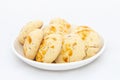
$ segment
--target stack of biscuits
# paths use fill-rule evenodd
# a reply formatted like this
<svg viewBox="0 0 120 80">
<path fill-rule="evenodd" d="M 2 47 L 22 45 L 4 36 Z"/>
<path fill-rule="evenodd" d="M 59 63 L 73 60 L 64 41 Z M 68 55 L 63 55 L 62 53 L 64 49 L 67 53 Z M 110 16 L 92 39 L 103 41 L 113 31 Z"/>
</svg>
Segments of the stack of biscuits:
<svg viewBox="0 0 120 80">
<path fill-rule="evenodd" d="M 50 63 L 65 63 L 74 62 L 86 59 L 91 57 L 95 55 L 101 49 L 102 45 L 102 40 L 98 33 L 94 31 L 94 30 L 87 26 L 80 26 L 72 27 L 70 23 L 69 23 L 63 19 L 59 18 L 54 18 L 56 19 L 51 20 L 48 25 L 44 26 L 43 27 L 43 22 L 38 20 L 39 21 L 32 21 L 26 24 L 22 29 L 19 34 L 18 39 L 21 44 L 23 47 L 24 54 L 26 58 L 37 61 L 37 62 Z"/>
</svg>

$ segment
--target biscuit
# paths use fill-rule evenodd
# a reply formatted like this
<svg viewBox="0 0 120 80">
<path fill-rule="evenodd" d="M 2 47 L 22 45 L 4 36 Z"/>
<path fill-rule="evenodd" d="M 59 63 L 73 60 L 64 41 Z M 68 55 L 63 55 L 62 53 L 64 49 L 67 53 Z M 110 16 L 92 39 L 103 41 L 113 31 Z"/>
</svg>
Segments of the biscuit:
<svg viewBox="0 0 120 80">
<path fill-rule="evenodd" d="M 57 33 L 62 35 L 67 34 L 66 31 L 65 33 L 63 27 L 62 29 L 63 26 L 59 24 L 49 24 L 48 26 L 44 28 L 44 36 L 46 36 L 52 34 Z"/>
<path fill-rule="evenodd" d="M 23 46 L 23 50 L 26 57 L 33 60 L 35 57 L 39 48 L 41 42 L 43 38 L 43 31 L 39 29 L 37 29 L 33 31 L 28 34 L 25 40 L 25 42 Z"/>
<path fill-rule="evenodd" d="M 19 34 L 18 39 L 19 41 L 23 46 L 24 42 L 24 41 L 27 35 L 32 31 L 36 29 L 40 29 L 42 27 L 43 23 L 44 22 L 37 20 L 39 21 L 32 21 L 26 24 L 22 29 Z"/>
<path fill-rule="evenodd" d="M 86 46 L 86 52 L 85 50 L 86 56 L 84 59 L 90 58 L 91 57 L 95 55 L 100 49 L 99 47 L 91 46 Z"/>
<path fill-rule="evenodd" d="M 59 54 L 61 50 L 62 42 L 62 36 L 58 34 L 51 34 L 45 37 L 44 38 L 44 39 L 41 44 L 38 52 L 36 56 L 36 61 L 41 62 L 47 63 L 51 63 L 56 59 Z"/>
<path fill-rule="evenodd" d="M 89 27 L 85 26 L 77 26 L 79 27 L 75 28 L 76 29 L 71 32 L 79 35 L 79 36 L 83 41 L 85 45 L 86 50 L 85 51 L 87 56 L 85 57 L 88 58 L 93 56 L 101 49 L 102 45 L 102 40 L 98 33 L 94 31 L 94 30 Z"/>
<path fill-rule="evenodd" d="M 55 18 L 51 20 L 50 23 L 51 24 L 57 24 L 62 25 L 60 28 L 60 30 L 66 33 L 69 33 L 71 30 L 71 26 L 68 22 L 63 19 L 59 18 Z"/>
<path fill-rule="evenodd" d="M 65 29 L 63 25 L 59 24 L 49 24 L 48 26 L 44 28 L 44 34 L 45 36 L 55 33 L 57 33 L 61 35 L 64 35 L 69 33 L 69 30 L 72 28 L 66 29 Z"/>
<path fill-rule="evenodd" d="M 85 47 L 83 42 L 79 37 L 78 35 L 74 34 L 69 34 L 64 37 L 64 41 L 62 46 L 62 50 L 61 50 L 60 54 L 55 61 L 57 63 L 66 63 L 78 61 L 82 60 L 86 55 L 85 52 Z"/>
</svg>

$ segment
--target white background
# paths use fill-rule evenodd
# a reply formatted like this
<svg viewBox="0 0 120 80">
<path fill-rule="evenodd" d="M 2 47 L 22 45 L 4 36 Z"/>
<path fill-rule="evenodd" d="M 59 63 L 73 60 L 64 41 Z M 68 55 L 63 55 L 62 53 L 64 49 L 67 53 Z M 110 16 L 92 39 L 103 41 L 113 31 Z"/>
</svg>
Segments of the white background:
<svg viewBox="0 0 120 80">
<path fill-rule="evenodd" d="M 71 80 L 75 79 L 82 80 L 120 80 L 120 35 L 120 4 L 119 0 L 17 0 L 0 0 L 0 80 Z M 69 22 L 73 24 L 82 25 L 88 25 L 93 28 L 97 31 L 104 36 L 104 38 L 107 43 L 107 45 L 104 53 L 96 60 L 92 63 L 86 66 L 74 70 L 66 71 L 48 71 L 37 69 L 28 65 L 17 58 L 13 53 L 11 47 L 12 42 L 15 37 L 19 32 L 23 25 L 32 20 L 38 19 L 43 20 L 45 24 L 48 24 L 48 21 L 55 17 L 60 17 L 65 19 Z"/>
</svg>

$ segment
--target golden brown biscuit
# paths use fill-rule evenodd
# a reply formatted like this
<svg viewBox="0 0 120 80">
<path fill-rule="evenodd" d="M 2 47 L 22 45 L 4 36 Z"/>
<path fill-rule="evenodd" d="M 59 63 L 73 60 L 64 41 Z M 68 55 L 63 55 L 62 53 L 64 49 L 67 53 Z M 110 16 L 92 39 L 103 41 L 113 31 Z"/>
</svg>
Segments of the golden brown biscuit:
<svg viewBox="0 0 120 80">
<path fill-rule="evenodd" d="M 86 56 L 85 51 L 85 47 L 83 42 L 79 37 L 78 35 L 74 34 L 69 34 L 65 36 L 64 41 L 62 47 L 62 49 L 60 54 L 55 61 L 57 63 L 65 63 L 79 61 L 81 60 Z"/>
<path fill-rule="evenodd" d="M 40 29 L 42 27 L 43 23 L 44 22 L 37 20 L 39 21 L 32 21 L 26 24 L 22 29 L 19 34 L 18 39 L 19 41 L 23 46 L 24 42 L 24 41 L 27 35 L 32 31 L 36 29 Z"/>
<path fill-rule="evenodd" d="M 36 55 L 39 48 L 41 42 L 43 38 L 43 31 L 39 29 L 37 29 L 33 31 L 28 34 L 26 40 L 25 38 L 25 42 L 23 46 L 24 53 L 26 57 L 30 59 L 34 59 Z"/>
<path fill-rule="evenodd" d="M 89 27 L 85 26 L 78 26 L 75 30 L 74 29 L 72 33 L 78 34 L 79 36 L 84 42 L 86 49 L 85 51 L 87 55 L 86 58 L 92 57 L 93 56 L 101 49 L 102 45 L 102 40 L 98 33 L 93 30 Z"/>
<path fill-rule="evenodd" d="M 56 59 L 60 52 L 62 44 L 62 36 L 58 34 L 51 34 L 45 37 L 44 38 L 44 39 L 41 44 L 38 52 L 36 57 L 36 61 L 40 62 L 51 63 Z"/>
</svg>

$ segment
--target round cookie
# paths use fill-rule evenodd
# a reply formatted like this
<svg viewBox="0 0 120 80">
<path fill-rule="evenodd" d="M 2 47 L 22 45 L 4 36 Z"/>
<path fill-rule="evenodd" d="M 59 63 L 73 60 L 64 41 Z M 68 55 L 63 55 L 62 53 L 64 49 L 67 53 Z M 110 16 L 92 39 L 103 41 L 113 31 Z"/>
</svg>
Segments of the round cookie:
<svg viewBox="0 0 120 80">
<path fill-rule="evenodd" d="M 63 19 L 59 18 L 55 18 L 51 20 L 50 23 L 51 24 L 58 24 L 62 25 L 60 28 L 60 30 L 66 33 L 70 33 L 71 29 L 71 25 L 66 21 Z"/>
<path fill-rule="evenodd" d="M 51 20 L 50 23 L 50 24 L 54 24 L 54 23 L 63 25 L 64 27 L 68 28 L 72 27 L 71 26 L 68 22 L 63 19 L 59 18 L 55 18 Z"/>
<path fill-rule="evenodd" d="M 49 24 L 48 26 L 44 28 L 44 35 L 46 36 L 52 34 L 57 33 L 61 35 L 67 34 L 68 33 L 64 30 L 63 26 L 64 27 L 63 25 L 59 24 Z"/>
<path fill-rule="evenodd" d="M 44 39 L 41 44 L 38 52 L 36 56 L 36 61 L 40 62 L 51 63 L 56 59 L 59 54 L 61 50 L 62 42 L 62 36 L 58 34 L 51 34 L 45 37 L 44 38 Z"/>
<path fill-rule="evenodd" d="M 79 61 L 81 60 L 86 56 L 85 51 L 85 47 L 83 42 L 79 37 L 78 35 L 74 34 L 69 34 L 65 36 L 64 41 L 62 47 L 62 49 L 60 54 L 55 61 L 57 63 L 65 63 Z"/>
<path fill-rule="evenodd" d="M 85 45 L 86 50 L 85 51 L 87 55 L 86 58 L 92 57 L 93 56 L 101 49 L 102 45 L 102 40 L 98 33 L 93 30 L 89 27 L 85 26 L 78 26 L 75 30 L 74 29 L 72 33 L 78 34 L 79 36 L 83 41 Z"/>
<path fill-rule="evenodd" d="M 39 48 L 41 41 L 42 43 L 43 35 L 43 31 L 39 29 L 37 29 L 33 31 L 28 34 L 25 40 L 25 42 L 23 46 L 24 53 L 26 57 L 33 60 L 35 57 Z"/>
<path fill-rule="evenodd" d="M 26 24 L 22 29 L 19 34 L 18 39 L 19 41 L 23 46 L 24 42 L 24 41 L 27 35 L 32 31 L 36 29 L 40 29 L 42 27 L 43 23 L 44 22 L 37 20 L 39 21 L 32 21 Z"/>
</svg>

